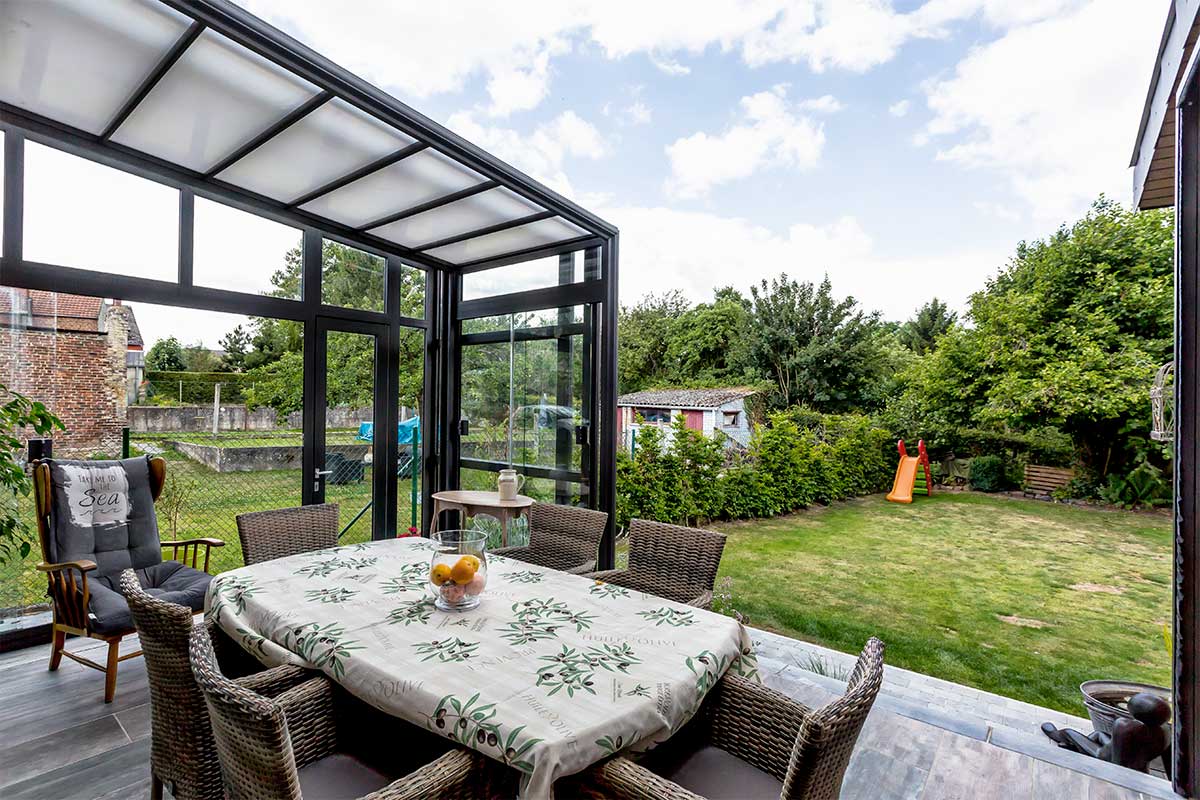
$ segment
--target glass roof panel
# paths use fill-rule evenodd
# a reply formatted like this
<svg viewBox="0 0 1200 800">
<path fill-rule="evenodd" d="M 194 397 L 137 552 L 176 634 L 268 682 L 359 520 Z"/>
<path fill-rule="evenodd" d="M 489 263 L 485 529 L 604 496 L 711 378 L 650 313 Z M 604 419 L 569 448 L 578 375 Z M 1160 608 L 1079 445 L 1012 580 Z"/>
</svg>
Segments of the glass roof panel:
<svg viewBox="0 0 1200 800">
<path fill-rule="evenodd" d="M 530 215 L 542 210 L 539 206 L 502 187 L 498 187 L 371 230 L 377 235 L 406 246 L 413 246 L 431 242 Z"/>
<path fill-rule="evenodd" d="M 339 189 L 305 204 L 301 209 L 356 227 L 385 216 L 481 183 L 485 179 L 476 172 L 431 149 L 425 149 L 381 170 L 377 171 Z M 391 226 L 384 226 L 373 231 L 379 234 Z"/>
<path fill-rule="evenodd" d="M 198 171 L 204 172 L 318 92 L 316 87 L 211 30 L 206 30 L 186 51 L 112 137 L 114 141 Z"/>
<path fill-rule="evenodd" d="M 414 142 L 412 138 L 335 97 L 221 172 L 217 177 L 280 201 L 289 202 L 333 180 Z"/>
<path fill-rule="evenodd" d="M 572 239 L 583 235 L 587 232 L 561 218 L 555 217 L 504 230 L 426 251 L 430 255 L 454 263 L 459 264 L 486 258 L 496 257 L 525 249 Z"/>
<path fill-rule="evenodd" d="M 189 19 L 161 4 L 147 0 L 60 0 L 52 3 L 41 0 L 3 0 L 3 20 L 0 24 L 0 99 L 92 133 L 100 133 L 189 25 Z"/>
</svg>

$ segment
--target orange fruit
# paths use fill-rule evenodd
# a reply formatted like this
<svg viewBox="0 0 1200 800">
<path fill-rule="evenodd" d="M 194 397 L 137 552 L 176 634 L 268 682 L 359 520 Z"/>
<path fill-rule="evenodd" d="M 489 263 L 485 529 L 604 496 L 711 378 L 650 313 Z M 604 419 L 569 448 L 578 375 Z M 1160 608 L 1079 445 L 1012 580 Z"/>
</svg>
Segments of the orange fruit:
<svg viewBox="0 0 1200 800">
<path fill-rule="evenodd" d="M 434 566 L 431 570 L 430 580 L 435 586 L 440 586 L 452 578 L 452 570 L 447 564 L 439 563 Z"/>
<path fill-rule="evenodd" d="M 472 556 L 462 556 L 454 565 L 450 570 L 450 577 L 457 585 L 464 585 L 470 582 L 474 576 L 478 568 L 478 559 Z"/>
</svg>

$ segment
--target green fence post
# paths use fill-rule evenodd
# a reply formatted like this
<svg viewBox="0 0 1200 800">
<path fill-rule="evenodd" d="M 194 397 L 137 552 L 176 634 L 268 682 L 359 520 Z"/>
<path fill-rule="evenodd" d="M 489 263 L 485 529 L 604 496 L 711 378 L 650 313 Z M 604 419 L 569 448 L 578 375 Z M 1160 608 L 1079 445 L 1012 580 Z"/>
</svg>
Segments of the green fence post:
<svg viewBox="0 0 1200 800">
<path fill-rule="evenodd" d="M 127 460 L 130 456 L 130 428 L 125 426 L 122 430 L 122 458 Z"/>
<path fill-rule="evenodd" d="M 418 529 L 417 518 L 418 480 L 418 475 L 420 471 L 420 460 L 421 456 L 419 448 L 416 443 L 416 437 L 413 437 L 414 441 L 413 446 L 413 455 L 412 466 L 410 476 L 410 526 Z"/>
</svg>

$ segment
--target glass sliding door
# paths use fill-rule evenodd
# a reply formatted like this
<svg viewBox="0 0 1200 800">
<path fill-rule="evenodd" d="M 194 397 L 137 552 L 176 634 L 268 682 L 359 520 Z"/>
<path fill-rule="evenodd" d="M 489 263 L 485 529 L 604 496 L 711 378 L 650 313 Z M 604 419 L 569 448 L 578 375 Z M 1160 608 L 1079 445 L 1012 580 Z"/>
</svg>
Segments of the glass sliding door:
<svg viewBox="0 0 1200 800">
<path fill-rule="evenodd" d="M 376 529 L 382 530 L 382 501 L 386 491 L 386 470 L 378 467 L 388 463 L 388 449 L 383 438 L 389 433 L 375 422 L 384 419 L 381 387 L 386 377 L 383 373 L 383 343 L 387 337 L 387 327 L 383 325 L 318 317 L 315 387 L 317 410 L 315 417 L 313 493 L 312 502 L 339 504 L 341 544 L 374 539 Z"/>
</svg>

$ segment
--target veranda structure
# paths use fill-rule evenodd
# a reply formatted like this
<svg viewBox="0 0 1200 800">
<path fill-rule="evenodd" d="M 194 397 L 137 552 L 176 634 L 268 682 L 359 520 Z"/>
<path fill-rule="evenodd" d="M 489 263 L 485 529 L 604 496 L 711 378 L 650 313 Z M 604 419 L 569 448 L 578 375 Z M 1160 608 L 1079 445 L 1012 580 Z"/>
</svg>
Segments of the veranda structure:
<svg viewBox="0 0 1200 800">
<path fill-rule="evenodd" d="M 497 471 L 514 458 L 465 458 L 462 445 L 470 423 L 461 399 L 463 355 L 470 349 L 539 341 L 558 355 L 554 406 L 573 410 L 568 425 L 556 425 L 553 454 L 517 469 L 552 485 L 555 499 L 613 512 L 615 487 L 616 323 L 618 229 L 226 0 L 7 0 L 0 8 L 0 130 L 3 134 L 4 194 L 0 285 L 303 322 L 304 340 L 302 502 L 322 503 L 325 493 L 326 339 L 331 332 L 349 332 L 374 339 L 374 430 L 397 430 L 400 336 L 424 331 L 421 467 L 424 525 L 428 531 L 432 492 L 458 487 L 463 470 Z M 171 188 L 177 197 L 178 252 L 171 280 L 100 272 L 86 263 L 38 263 L 25 256 L 26 167 L 31 146 L 48 147 Z M 198 197 L 301 230 L 301 296 L 291 300 L 206 285 L 194 274 L 195 216 Z M 322 248 L 326 240 L 354 248 L 378 261 L 381 296 L 373 308 L 345 308 L 323 301 Z M 409 522 L 397 519 L 397 436 L 373 436 L 373 538 L 389 537 Z M 424 309 L 401 308 L 401 276 L 414 268 L 424 275 Z M 525 291 L 472 291 L 472 284 L 513 285 L 510 274 L 523 276 Z M 602 566 L 612 564 L 613 536 L 611 521 L 600 555 Z M 62 236 L 75 236 L 71 217 L 60 219 Z"/>
<path fill-rule="evenodd" d="M 1200 792 L 1200 231 L 1200 63 L 1195 44 L 1200 35 L 1200 3 L 1196 0 L 1172 0 L 1150 83 L 1131 162 L 1134 203 L 1139 210 L 1174 206 L 1176 213 L 1175 289 L 1176 293 L 1175 390 L 1175 526 L 1173 640 L 1173 690 L 1174 698 L 1173 783 L 1178 794 L 1191 797 Z"/>
</svg>

